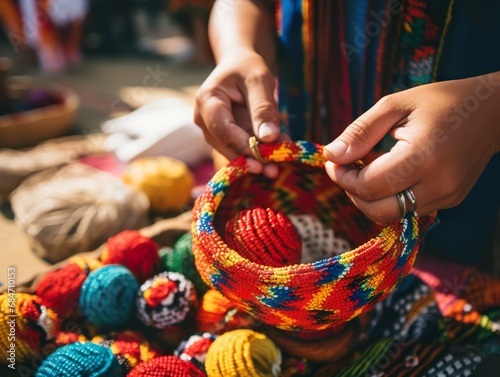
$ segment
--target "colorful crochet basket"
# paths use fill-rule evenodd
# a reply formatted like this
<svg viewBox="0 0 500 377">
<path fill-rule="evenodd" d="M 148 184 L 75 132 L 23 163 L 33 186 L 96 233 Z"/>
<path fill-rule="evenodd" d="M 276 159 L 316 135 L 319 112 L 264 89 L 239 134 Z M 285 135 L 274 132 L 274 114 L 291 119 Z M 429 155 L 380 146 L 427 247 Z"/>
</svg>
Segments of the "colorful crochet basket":
<svg viewBox="0 0 500 377">
<path fill-rule="evenodd" d="M 197 269 L 205 282 L 216 289 L 239 306 L 266 324 L 286 330 L 301 331 L 324 330 L 348 321 L 369 310 L 378 302 L 385 298 L 411 269 L 425 232 L 434 222 L 434 216 L 416 218 L 410 214 L 401 221 L 384 227 L 372 222 L 353 205 L 343 190 L 331 181 L 324 170 L 323 146 L 301 141 L 292 143 L 258 145 L 259 153 L 264 160 L 278 163 L 280 171 L 278 177 L 273 180 L 261 175 L 248 174 L 245 159 L 240 157 L 218 171 L 198 198 L 193 209 L 193 252 Z M 275 267 L 250 262 L 228 246 L 223 237 L 226 223 L 242 210 L 256 207 L 272 208 L 288 215 L 310 214 L 316 216 L 324 224 L 334 229 L 335 234 L 357 247 L 340 255 L 310 263 Z"/>
</svg>

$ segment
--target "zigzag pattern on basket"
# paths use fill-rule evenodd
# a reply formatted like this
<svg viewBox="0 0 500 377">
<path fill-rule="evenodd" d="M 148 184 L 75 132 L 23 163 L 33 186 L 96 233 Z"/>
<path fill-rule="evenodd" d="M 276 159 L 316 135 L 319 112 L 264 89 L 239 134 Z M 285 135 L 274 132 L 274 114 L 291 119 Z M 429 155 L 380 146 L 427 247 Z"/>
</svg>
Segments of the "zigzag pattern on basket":
<svg viewBox="0 0 500 377">
<path fill-rule="evenodd" d="M 434 221 L 433 217 L 416 218 L 410 215 L 404 219 L 383 228 L 367 219 L 350 201 L 344 191 L 330 180 L 323 168 L 325 163 L 322 146 L 306 142 L 277 144 L 261 144 L 258 149 L 265 160 L 279 163 L 280 173 L 276 179 L 271 180 L 261 175 L 247 174 L 245 159 L 241 156 L 216 173 L 196 202 L 193 211 L 193 250 L 196 266 L 204 281 L 264 323 L 287 330 L 313 331 L 326 329 L 350 320 L 371 308 L 391 292 L 403 276 L 407 275 L 413 264 L 424 233 Z M 335 230 L 335 234 L 358 247 L 341 255 L 307 264 L 299 264 L 282 267 L 271 267 L 251 262 L 227 246 L 223 237 L 225 223 L 241 210 L 258 206 L 272 208 L 289 215 L 314 214 L 326 225 Z"/>
</svg>

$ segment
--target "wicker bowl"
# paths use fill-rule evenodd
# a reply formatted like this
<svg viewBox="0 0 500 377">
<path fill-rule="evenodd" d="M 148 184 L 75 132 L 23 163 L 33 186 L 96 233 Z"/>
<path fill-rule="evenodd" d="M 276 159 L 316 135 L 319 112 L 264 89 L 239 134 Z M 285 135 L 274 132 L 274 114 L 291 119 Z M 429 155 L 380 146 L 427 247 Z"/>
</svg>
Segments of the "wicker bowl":
<svg viewBox="0 0 500 377">
<path fill-rule="evenodd" d="M 69 88 L 43 79 L 27 76 L 10 76 L 7 81 L 7 93 L 13 97 L 21 97 L 32 88 L 42 88 L 62 99 L 60 103 L 46 106 L 26 111 L 0 116 L 0 147 L 15 148 L 31 147 L 44 140 L 60 136 L 66 134 L 68 130 L 75 118 L 80 102 L 76 93 Z"/>
<path fill-rule="evenodd" d="M 428 216 L 417 218 L 410 214 L 400 222 L 396 222 L 384 227 L 372 222 L 353 205 L 343 190 L 331 181 L 324 170 L 323 146 L 306 142 L 278 144 L 262 144 L 257 147 L 264 160 L 277 162 L 280 170 L 279 175 L 274 181 L 261 175 L 248 174 L 244 157 L 238 158 L 216 173 L 196 202 L 193 211 L 193 250 L 196 266 L 205 282 L 236 303 L 243 310 L 247 311 L 265 324 L 292 331 L 312 331 L 325 330 L 344 323 L 369 310 L 378 302 L 384 299 L 411 269 L 425 232 L 435 221 L 434 217 Z M 226 222 L 235 216 L 238 211 L 256 206 L 273 208 L 289 215 L 311 214 L 319 218 L 324 225 L 333 229 L 336 235 L 348 240 L 353 249 L 340 255 L 306 264 L 298 264 L 281 267 L 272 267 L 251 262 L 226 245 L 223 236 Z"/>
</svg>

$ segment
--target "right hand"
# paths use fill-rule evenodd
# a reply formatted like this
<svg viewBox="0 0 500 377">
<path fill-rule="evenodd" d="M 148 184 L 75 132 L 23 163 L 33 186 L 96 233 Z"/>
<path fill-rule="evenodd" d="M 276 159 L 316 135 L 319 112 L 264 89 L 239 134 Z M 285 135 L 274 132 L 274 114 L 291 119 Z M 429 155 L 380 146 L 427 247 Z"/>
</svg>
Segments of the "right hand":
<svg viewBox="0 0 500 377">
<path fill-rule="evenodd" d="M 263 58 L 253 50 L 242 48 L 224 54 L 215 68 L 199 89 L 197 93 L 194 114 L 194 121 L 203 131 L 206 141 L 226 157 L 231 160 L 240 155 L 247 155 L 248 169 L 251 173 L 262 173 L 271 177 L 277 174 L 276 166 L 268 163 L 264 166 L 254 158 L 248 143 L 249 138 L 254 135 L 262 142 L 290 141 L 289 135 L 280 134 L 280 127 L 278 111 L 275 96 L 275 79 Z"/>
</svg>

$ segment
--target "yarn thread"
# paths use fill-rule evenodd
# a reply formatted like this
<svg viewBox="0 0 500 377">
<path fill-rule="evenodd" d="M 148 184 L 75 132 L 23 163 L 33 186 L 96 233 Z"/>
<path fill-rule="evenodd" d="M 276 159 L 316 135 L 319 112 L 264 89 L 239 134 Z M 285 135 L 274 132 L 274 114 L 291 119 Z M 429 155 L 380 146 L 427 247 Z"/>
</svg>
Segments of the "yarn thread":
<svg viewBox="0 0 500 377">
<path fill-rule="evenodd" d="M 85 343 L 77 343 L 70 344 L 58 349 L 46 359 L 42 363 L 36 374 L 36 377 L 79 377 L 84 376 L 107 377 L 116 377 L 125 376 L 124 371 L 109 348 L 89 342 Z"/>
<path fill-rule="evenodd" d="M 113 328 L 121 326 L 125 324 L 133 313 L 135 308 L 134 303 L 134 299 L 138 290 L 138 285 L 136 279 L 128 269 L 119 265 L 108 265 L 91 272 L 83 284 L 80 299 L 80 306 L 83 313 L 90 322 L 96 325 Z"/>
<path fill-rule="evenodd" d="M 171 356 L 160 356 L 139 364 L 131 370 L 127 377 L 163 377 L 167 376 L 178 377 L 205 377 L 205 374 L 193 364 L 187 361 L 179 359 L 179 357 L 170 355 Z"/>
<path fill-rule="evenodd" d="M 8 359 L 13 357 L 14 363 L 18 362 L 21 363 L 29 360 L 38 354 L 44 354 L 49 348 L 45 346 L 53 343 L 60 328 L 60 320 L 55 312 L 48 308 L 38 303 L 36 296 L 22 293 L 11 294 L 5 293 L 0 295 L 0 352 L 2 356 L 0 359 L 0 363 L 11 363 Z M 11 343 L 15 343 L 15 348 L 11 347 Z M 11 340 L 13 335 L 15 341 Z"/>
<path fill-rule="evenodd" d="M 224 333 L 215 340 L 209 349 L 206 357 L 205 366 L 208 377 L 220 377 L 233 376 L 248 377 L 271 376 L 279 376 L 280 372 L 281 358 L 281 353 L 273 341 L 263 334 L 247 329 L 239 329 Z"/>
<path fill-rule="evenodd" d="M 322 330 L 344 323 L 369 310 L 378 302 L 384 299 L 410 271 L 426 231 L 435 221 L 434 217 L 428 216 L 417 218 L 410 213 L 400 222 L 392 223 L 384 228 L 372 222 L 355 207 L 341 188 L 333 184 L 324 170 L 323 146 L 306 142 L 278 144 L 258 144 L 259 152 L 267 161 L 278 162 L 279 174 L 274 181 L 261 175 L 247 174 L 247 165 L 244 157 L 239 157 L 216 173 L 196 201 L 193 210 L 193 252 L 197 269 L 205 282 L 218 290 L 227 298 L 237 303 L 239 308 L 250 313 L 267 324 L 287 330 L 300 331 Z M 308 214 L 317 216 L 321 222 L 334 229 L 337 235 L 357 247 L 340 255 L 310 263 L 279 267 L 266 266 L 254 263 L 243 257 L 225 243 L 221 236 L 227 221 L 239 211 L 257 206 L 272 208 L 287 215 Z"/>
<path fill-rule="evenodd" d="M 158 246 L 154 241 L 147 237 L 141 235 L 138 231 L 130 230 L 126 230 L 108 239 L 101 255 L 101 261 L 105 264 L 119 264 L 128 268 L 140 283 L 151 277 L 158 272 L 160 260 L 158 253 Z"/>
<path fill-rule="evenodd" d="M 234 218 L 229 220 L 226 225 L 225 238 L 227 245 L 238 252 L 241 256 L 253 262 L 267 266 L 280 267 L 295 264 L 300 261 L 302 246 L 301 240 L 292 223 L 288 217 L 281 212 L 268 208 L 257 207 L 250 209 L 241 211 L 236 214 Z"/>
<path fill-rule="evenodd" d="M 162 329 L 168 326 L 182 323 L 188 316 L 191 311 L 198 306 L 196 292 L 191 281 L 187 280 L 182 274 L 175 272 L 163 272 L 145 281 L 140 288 L 137 295 L 137 311 L 139 319 L 146 325 Z"/>
</svg>

